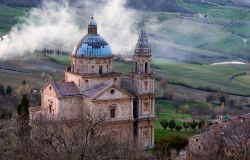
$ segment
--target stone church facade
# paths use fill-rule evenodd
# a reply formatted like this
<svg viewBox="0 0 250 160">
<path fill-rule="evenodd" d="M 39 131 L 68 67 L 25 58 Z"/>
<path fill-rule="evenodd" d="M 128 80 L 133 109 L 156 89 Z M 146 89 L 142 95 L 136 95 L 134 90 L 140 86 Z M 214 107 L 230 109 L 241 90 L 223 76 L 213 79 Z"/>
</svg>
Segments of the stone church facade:
<svg viewBox="0 0 250 160">
<path fill-rule="evenodd" d="M 87 112 L 94 117 L 101 114 L 106 116 L 104 122 L 107 129 L 111 128 L 117 133 L 123 133 L 123 136 L 130 137 L 140 145 L 145 148 L 151 148 L 154 144 L 154 129 L 155 107 L 154 82 L 154 72 L 151 66 L 151 50 L 146 33 L 144 29 L 140 33 L 133 58 L 134 64 L 133 69 L 127 78 L 123 77 L 121 73 L 114 72 L 112 64 L 113 62 L 113 56 L 111 48 L 107 42 L 97 33 L 97 24 L 93 17 L 88 26 L 88 34 L 82 38 L 74 48 L 71 57 L 71 66 L 65 70 L 65 77 L 63 81 L 59 82 L 49 81 L 41 90 L 41 107 L 30 107 L 30 123 L 33 127 L 42 115 L 46 120 L 55 121 L 75 119 L 80 117 L 82 112 Z M 126 127 L 126 132 L 123 131 Z"/>
</svg>

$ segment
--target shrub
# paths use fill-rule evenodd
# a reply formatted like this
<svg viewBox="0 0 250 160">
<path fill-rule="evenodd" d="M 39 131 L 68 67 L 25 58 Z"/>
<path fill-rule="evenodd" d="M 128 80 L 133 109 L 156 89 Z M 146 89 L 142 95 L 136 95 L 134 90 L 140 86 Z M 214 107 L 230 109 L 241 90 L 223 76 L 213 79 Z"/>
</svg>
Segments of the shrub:
<svg viewBox="0 0 250 160">
<path fill-rule="evenodd" d="M 12 87 L 10 86 L 9 85 L 6 89 L 6 95 L 7 95 L 11 96 L 12 94 Z"/>
<path fill-rule="evenodd" d="M 188 142 L 186 138 L 183 138 L 179 136 L 171 136 L 169 137 L 164 137 L 158 140 L 155 145 L 154 152 L 158 153 L 161 157 L 170 157 L 171 155 L 171 151 L 174 150 L 178 153 L 187 146 Z"/>
<path fill-rule="evenodd" d="M 172 119 L 169 123 L 169 127 L 172 131 L 173 127 L 174 129 L 176 125 L 176 122 L 173 120 Z"/>
<path fill-rule="evenodd" d="M 165 130 L 168 128 L 169 122 L 165 120 L 161 120 L 160 125 L 161 123 L 161 125 L 164 129 Z"/>
<path fill-rule="evenodd" d="M 179 132 L 182 128 L 182 127 L 178 125 L 174 128 Z"/>
<path fill-rule="evenodd" d="M 0 95 L 5 96 L 6 92 L 5 94 L 5 90 L 3 86 L 4 85 L 0 85 Z"/>
</svg>

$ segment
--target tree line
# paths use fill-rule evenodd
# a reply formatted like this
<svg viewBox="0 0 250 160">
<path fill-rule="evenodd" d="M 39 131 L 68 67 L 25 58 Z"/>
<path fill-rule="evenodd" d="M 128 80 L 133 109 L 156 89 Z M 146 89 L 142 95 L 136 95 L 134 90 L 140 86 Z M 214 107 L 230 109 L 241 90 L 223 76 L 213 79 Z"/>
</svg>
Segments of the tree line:
<svg viewBox="0 0 250 160">
<path fill-rule="evenodd" d="M 193 120 L 192 122 L 183 122 L 182 125 L 176 123 L 175 120 L 171 120 L 169 121 L 165 120 L 161 120 L 160 123 L 163 129 L 166 130 L 168 128 L 172 131 L 174 128 L 176 131 L 180 131 L 183 127 L 185 130 L 185 132 L 188 128 L 192 129 L 193 133 L 197 127 L 199 127 L 197 128 L 201 131 L 203 130 L 205 126 L 205 122 L 204 120 L 198 121 Z"/>
<path fill-rule="evenodd" d="M 5 90 L 5 88 L 1 83 L 0 86 L 0 95 L 3 96 L 12 96 L 12 92 L 13 90 L 11 86 L 7 86 Z"/>
</svg>

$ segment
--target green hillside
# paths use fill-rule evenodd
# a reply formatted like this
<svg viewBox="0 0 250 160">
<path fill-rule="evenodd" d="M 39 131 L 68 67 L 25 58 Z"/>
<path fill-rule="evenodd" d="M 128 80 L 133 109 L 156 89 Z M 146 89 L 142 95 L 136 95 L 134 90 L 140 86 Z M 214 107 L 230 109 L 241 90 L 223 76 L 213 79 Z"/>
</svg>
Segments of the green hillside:
<svg viewBox="0 0 250 160">
<path fill-rule="evenodd" d="M 246 95 L 250 95 L 250 64 L 244 64 L 246 65 L 241 64 L 221 65 L 204 65 L 194 64 L 180 63 L 178 62 L 153 58 L 153 64 L 155 67 L 156 74 L 156 78 L 166 78 L 170 83 L 174 83 L 188 86 L 199 89 L 206 90 L 217 90 L 226 92 L 234 94 Z M 116 71 L 121 72 L 124 74 L 128 74 L 132 69 L 132 64 L 128 63 L 118 62 L 114 62 L 113 67 Z M 68 56 L 63 56 L 51 55 L 49 57 L 61 64 L 70 64 L 70 60 Z M 159 87 L 155 90 L 160 89 Z"/>
<path fill-rule="evenodd" d="M 3 5 L 0 4 L 0 36 L 6 34 L 11 28 L 11 27 L 17 23 L 19 19 L 19 17 L 24 15 L 25 14 L 25 10 L 27 9 L 23 8 L 16 8 L 10 7 Z"/>
</svg>

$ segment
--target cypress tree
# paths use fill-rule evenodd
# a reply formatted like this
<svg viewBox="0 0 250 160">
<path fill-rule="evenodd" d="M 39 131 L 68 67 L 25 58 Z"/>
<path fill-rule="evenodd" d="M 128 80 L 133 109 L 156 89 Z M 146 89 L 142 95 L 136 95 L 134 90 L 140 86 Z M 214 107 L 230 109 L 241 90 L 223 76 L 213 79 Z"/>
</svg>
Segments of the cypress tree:
<svg viewBox="0 0 250 160">
<path fill-rule="evenodd" d="M 11 96 L 12 94 L 12 87 L 10 86 L 9 85 L 6 89 L 6 95 L 7 95 Z"/>
<path fill-rule="evenodd" d="M 21 102 L 17 107 L 17 112 L 18 116 L 17 120 L 18 126 L 18 132 L 20 136 L 24 136 L 28 134 L 29 132 L 29 101 L 25 95 L 22 98 Z"/>
<path fill-rule="evenodd" d="M 0 85 L 0 95 L 5 96 L 6 93 L 5 92 L 4 86 L 2 85 Z"/>
</svg>

